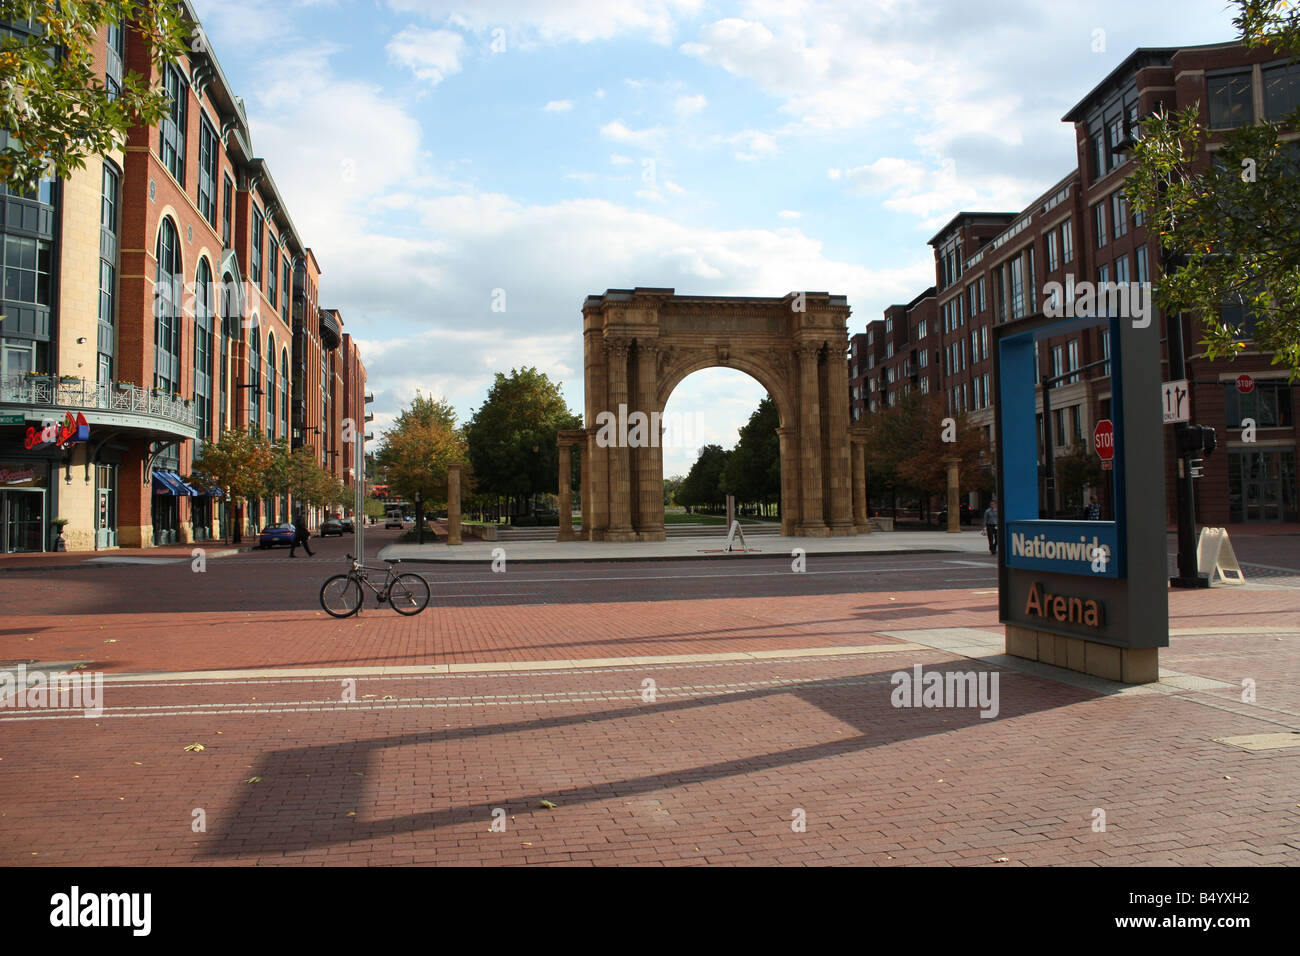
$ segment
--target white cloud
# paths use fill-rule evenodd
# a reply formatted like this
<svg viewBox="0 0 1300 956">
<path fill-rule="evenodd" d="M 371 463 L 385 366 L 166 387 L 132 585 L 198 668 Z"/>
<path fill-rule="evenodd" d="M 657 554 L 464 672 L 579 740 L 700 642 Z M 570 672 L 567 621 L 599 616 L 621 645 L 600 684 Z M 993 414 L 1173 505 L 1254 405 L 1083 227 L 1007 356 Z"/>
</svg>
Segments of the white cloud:
<svg viewBox="0 0 1300 956">
<path fill-rule="evenodd" d="M 688 117 L 699 113 L 707 106 L 707 98 L 703 94 L 689 95 L 683 94 L 675 98 L 673 105 L 673 109 L 679 116 Z"/>
<path fill-rule="evenodd" d="M 417 78 L 435 85 L 442 82 L 446 77 L 460 71 L 461 67 L 460 57 L 464 47 L 464 39 L 461 34 L 452 31 L 437 29 L 427 29 L 410 26 L 392 37 L 385 48 L 391 62 L 410 69 Z"/>
<path fill-rule="evenodd" d="M 616 120 L 606 124 L 600 128 L 600 134 L 606 138 L 617 142 L 645 149 L 651 149 L 663 135 L 663 128 L 655 127 L 639 130 L 631 129 L 620 120 Z"/>
<path fill-rule="evenodd" d="M 658 44 L 670 43 L 679 17 L 689 17 L 701 8 L 703 0 L 622 0 L 614 4 L 606 0 L 388 0 L 388 5 L 397 11 L 419 13 L 436 23 L 452 20 L 466 29 L 482 34 L 498 27 L 507 29 L 511 44 L 518 45 L 543 41 L 548 42 L 608 40 L 623 35 L 646 37 Z"/>
<path fill-rule="evenodd" d="M 572 100 L 551 100 L 544 105 L 543 110 L 549 112 L 565 112 L 571 110 L 573 106 Z"/>
<path fill-rule="evenodd" d="M 780 218 L 787 219 L 800 219 L 802 214 L 798 211 L 792 210 L 781 210 L 778 214 Z"/>
<path fill-rule="evenodd" d="M 628 165 L 634 162 L 633 158 L 620 154 L 610 154 L 610 161 L 612 165 Z"/>
<path fill-rule="evenodd" d="M 772 135 L 761 131 L 747 129 L 725 138 L 725 141 L 738 147 L 734 155 L 736 159 L 744 161 L 753 161 L 776 154 L 779 150 L 776 140 Z"/>
</svg>

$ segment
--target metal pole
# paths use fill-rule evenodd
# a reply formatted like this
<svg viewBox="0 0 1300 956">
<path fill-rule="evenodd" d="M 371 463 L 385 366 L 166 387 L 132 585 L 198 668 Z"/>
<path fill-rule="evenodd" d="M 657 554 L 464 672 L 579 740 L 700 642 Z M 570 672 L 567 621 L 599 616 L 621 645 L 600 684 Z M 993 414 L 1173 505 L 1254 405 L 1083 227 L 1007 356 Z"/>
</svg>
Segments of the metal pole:
<svg viewBox="0 0 1300 956">
<path fill-rule="evenodd" d="M 362 428 L 353 430 L 354 442 L 354 553 L 359 561 L 364 561 L 364 495 L 365 491 L 364 452 L 364 422 Z"/>
<path fill-rule="evenodd" d="M 1178 521 L 1178 575 L 1170 579 L 1171 586 L 1183 588 L 1209 588 L 1209 577 L 1199 573 L 1196 553 L 1195 494 L 1190 464 L 1181 451 L 1183 435 L 1189 427 L 1186 423 L 1176 423 L 1174 432 L 1176 509 Z M 1187 378 L 1183 340 L 1182 313 L 1168 318 L 1167 341 L 1171 381 Z"/>
</svg>

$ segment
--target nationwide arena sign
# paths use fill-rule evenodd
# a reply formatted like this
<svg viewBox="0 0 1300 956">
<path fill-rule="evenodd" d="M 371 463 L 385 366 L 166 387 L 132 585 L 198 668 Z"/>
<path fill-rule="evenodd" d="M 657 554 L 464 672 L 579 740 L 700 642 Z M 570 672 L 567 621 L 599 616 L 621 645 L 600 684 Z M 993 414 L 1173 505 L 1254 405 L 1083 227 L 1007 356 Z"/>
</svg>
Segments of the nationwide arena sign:
<svg viewBox="0 0 1300 956">
<path fill-rule="evenodd" d="M 1041 314 L 995 327 L 995 447 L 999 509 L 999 616 L 1007 629 L 1008 653 L 1095 673 L 1090 645 L 1120 647 L 1137 680 L 1154 679 L 1150 649 L 1168 646 L 1168 599 L 1162 418 L 1160 406 L 1161 350 L 1158 322 L 1145 327 L 1119 317 L 1083 316 L 1060 320 Z M 1097 363 L 1080 413 L 1093 422 L 1109 422 L 1107 448 L 1114 463 L 1092 490 L 1096 500 L 1106 502 L 1106 521 L 1056 517 L 1053 491 L 1044 476 L 1044 442 L 1056 440 L 1050 429 L 1043 436 L 1038 422 L 1044 411 L 1044 390 L 1057 384 L 1056 379 L 1038 380 L 1035 357 L 1040 350 L 1067 337 L 1104 335 L 1110 340 L 1107 364 Z M 1085 646 L 1070 652 L 1081 660 L 1062 660 L 1052 640 L 1056 637 L 1082 638 Z M 1052 402 L 1053 411 L 1066 400 Z"/>
</svg>

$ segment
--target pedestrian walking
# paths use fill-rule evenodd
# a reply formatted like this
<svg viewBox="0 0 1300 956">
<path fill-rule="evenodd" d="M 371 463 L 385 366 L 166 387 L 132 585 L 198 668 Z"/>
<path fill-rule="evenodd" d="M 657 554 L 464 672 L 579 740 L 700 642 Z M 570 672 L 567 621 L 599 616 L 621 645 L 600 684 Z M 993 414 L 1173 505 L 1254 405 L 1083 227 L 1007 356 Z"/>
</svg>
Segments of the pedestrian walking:
<svg viewBox="0 0 1300 956">
<path fill-rule="evenodd" d="M 988 540 L 989 551 L 992 555 L 997 553 L 998 520 L 997 501 L 995 497 L 984 513 L 983 524 Z"/>
<path fill-rule="evenodd" d="M 290 558 L 295 557 L 295 549 L 300 545 L 304 548 L 309 557 L 314 554 L 309 545 L 309 533 L 303 510 L 298 510 L 295 515 L 294 522 L 294 535 L 291 543 Z"/>
</svg>

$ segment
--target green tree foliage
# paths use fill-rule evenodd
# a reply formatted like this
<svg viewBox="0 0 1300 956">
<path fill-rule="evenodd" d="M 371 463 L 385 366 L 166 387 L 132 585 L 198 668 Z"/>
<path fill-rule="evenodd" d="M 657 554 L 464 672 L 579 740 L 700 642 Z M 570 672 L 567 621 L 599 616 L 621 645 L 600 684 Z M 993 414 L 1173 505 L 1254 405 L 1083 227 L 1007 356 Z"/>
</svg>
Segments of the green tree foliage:
<svg viewBox="0 0 1300 956">
<path fill-rule="evenodd" d="M 581 426 L 581 418 L 570 411 L 561 394 L 559 384 L 551 381 L 545 373 L 530 367 L 511 370 L 510 375 L 497 374 L 485 400 L 464 428 L 469 457 L 479 493 L 530 500 L 536 492 L 554 493 L 559 485 L 557 431 Z M 578 462 L 575 454 L 573 462 L 576 476 Z"/>
<path fill-rule="evenodd" d="M 265 434 L 257 430 L 229 429 L 221 434 L 217 441 L 204 443 L 192 466 L 192 474 L 207 483 L 223 491 L 230 503 L 241 502 L 263 497 L 267 492 L 267 477 L 274 459 L 274 451 Z"/>
<path fill-rule="evenodd" d="M 167 111 L 170 103 L 161 88 L 133 71 L 124 72 L 119 95 L 111 96 L 102 71 L 96 71 L 93 52 L 101 32 L 107 24 L 126 23 L 147 39 L 155 67 L 178 61 L 188 50 L 193 33 L 196 48 L 200 48 L 201 36 L 185 16 L 182 6 L 170 0 L 0 0 L 0 21 L 35 23 L 35 34 L 7 30 L 0 38 L 0 127 L 11 132 L 7 147 L 0 151 L 0 181 L 19 191 L 33 190 L 43 174 L 64 178 L 85 165 L 86 158 L 124 145 L 128 130 L 135 124 L 155 124 Z"/>
<path fill-rule="evenodd" d="M 346 487 L 337 477 L 323 468 L 310 448 L 302 447 L 291 450 L 285 442 L 278 442 L 273 448 L 272 461 L 265 474 L 265 488 L 269 493 L 277 495 L 289 494 L 297 504 L 317 507 L 338 505 L 352 498 Z"/>
<path fill-rule="evenodd" d="M 1201 343 L 1210 359 L 1231 358 L 1244 349 L 1247 337 L 1300 378 L 1300 148 L 1282 139 L 1300 129 L 1300 110 L 1278 119 L 1223 132 L 1223 144 L 1211 163 L 1202 158 L 1209 132 L 1200 124 L 1195 106 L 1181 112 L 1154 114 L 1143 122 L 1126 191 L 1135 209 L 1145 212 L 1166 256 L 1166 274 L 1155 284 L 1156 303 L 1168 313 L 1191 312 L 1201 315 Z M 1247 45 L 1300 56 L 1300 8 L 1296 4 L 1254 0 L 1235 0 L 1239 12 L 1234 21 Z M 1253 330 L 1244 318 L 1255 315 Z"/>
<path fill-rule="evenodd" d="M 678 491 L 677 497 L 678 503 L 691 507 L 718 507 L 725 503 L 724 473 L 729 453 L 718 444 L 710 444 L 703 447 Z"/>
<path fill-rule="evenodd" d="M 780 424 L 778 411 L 770 396 L 765 396 L 746 424 L 739 431 L 739 440 L 728 456 L 724 472 L 724 481 L 727 492 L 736 496 L 739 502 L 767 503 L 780 498 L 781 486 L 779 438 L 776 431 Z"/>
<path fill-rule="evenodd" d="M 1099 458 L 1091 448 L 1082 444 L 1075 444 L 1069 453 L 1056 457 L 1054 461 L 1057 487 L 1060 493 L 1062 502 L 1068 507 L 1081 506 L 1083 493 L 1086 489 L 1101 487 L 1106 477 Z"/>
<path fill-rule="evenodd" d="M 684 477 L 680 475 L 675 475 L 664 479 L 664 496 L 666 505 L 676 505 L 681 504 L 677 496 L 681 486 L 684 481 Z"/>
<path fill-rule="evenodd" d="M 959 478 L 962 491 L 991 491 L 993 480 L 984 429 L 969 424 L 966 415 L 952 416 L 952 428 L 944 427 L 948 416 L 941 396 L 913 393 L 902 396 L 894 406 L 869 416 L 866 422 L 868 428 L 867 451 L 868 489 L 874 493 L 911 491 L 925 496 L 943 496 L 947 487 L 947 458 L 958 457 Z M 945 434 L 955 440 L 945 442 Z"/>
<path fill-rule="evenodd" d="M 412 501 L 418 491 L 427 507 L 446 500 L 448 464 L 464 460 L 466 451 L 464 438 L 457 428 L 454 410 L 447 401 L 417 394 L 411 405 L 397 416 L 392 426 L 383 433 L 381 447 L 375 457 L 375 470 L 383 475 L 392 495 Z"/>
</svg>

